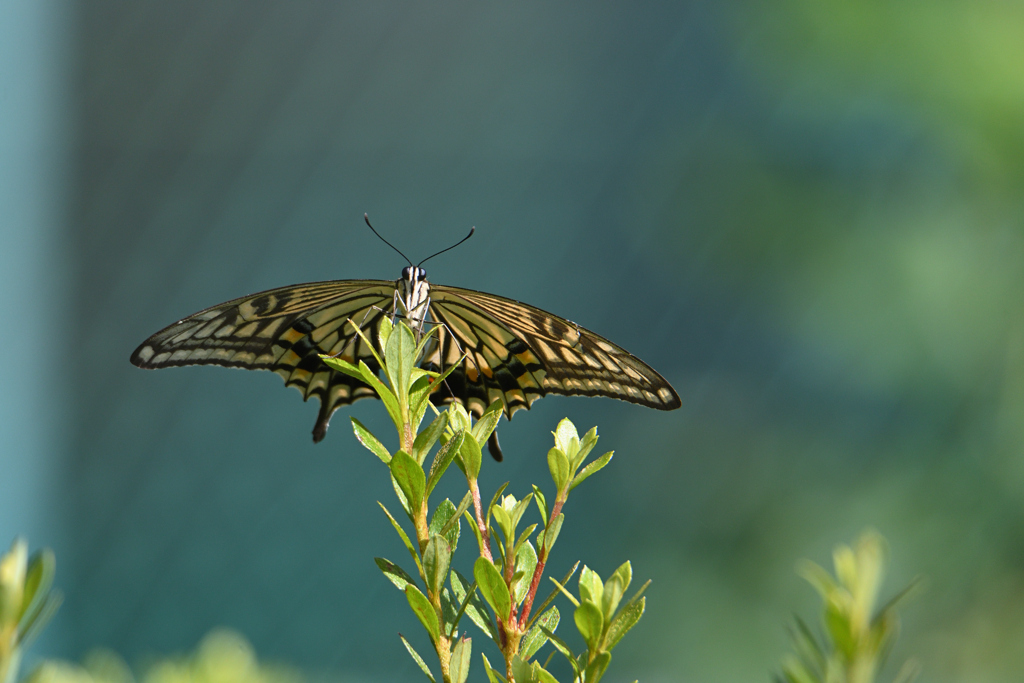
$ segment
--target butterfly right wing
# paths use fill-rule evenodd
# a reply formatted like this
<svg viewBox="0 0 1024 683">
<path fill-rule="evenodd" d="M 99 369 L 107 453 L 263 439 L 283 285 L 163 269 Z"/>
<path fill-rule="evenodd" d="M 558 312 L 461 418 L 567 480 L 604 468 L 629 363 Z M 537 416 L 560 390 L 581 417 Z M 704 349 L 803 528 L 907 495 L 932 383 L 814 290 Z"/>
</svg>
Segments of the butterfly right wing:
<svg viewBox="0 0 1024 683">
<path fill-rule="evenodd" d="M 348 323 L 351 318 L 375 345 L 377 340 L 376 330 L 381 317 L 388 314 L 394 303 L 395 285 L 393 281 L 363 280 L 345 280 L 312 283 L 273 289 L 223 303 L 196 313 L 154 334 L 136 349 L 130 360 L 135 366 L 148 369 L 200 364 L 273 371 L 302 393 L 304 400 L 315 395 L 322 403 L 312 435 L 316 443 L 324 438 L 331 415 L 339 407 L 365 397 L 376 397 L 375 392 L 363 382 L 327 367 L 320 359 L 319 353 L 335 355 L 356 364 L 362 359 L 375 373 L 379 367 L 369 348 Z"/>
</svg>

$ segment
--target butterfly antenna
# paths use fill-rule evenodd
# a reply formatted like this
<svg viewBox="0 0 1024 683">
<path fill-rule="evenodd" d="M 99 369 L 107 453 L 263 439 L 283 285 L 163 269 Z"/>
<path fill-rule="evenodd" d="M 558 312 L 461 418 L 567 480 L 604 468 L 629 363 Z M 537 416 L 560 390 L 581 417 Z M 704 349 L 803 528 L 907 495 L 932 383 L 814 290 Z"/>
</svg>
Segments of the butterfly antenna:
<svg viewBox="0 0 1024 683">
<path fill-rule="evenodd" d="M 432 255 L 421 261 L 417 266 L 418 267 L 427 261 L 460 245 L 471 237 L 472 237 L 475 231 L 475 227 L 476 226 L 472 227 L 467 236 L 455 244 Z"/>
<path fill-rule="evenodd" d="M 376 236 L 402 256 L 408 263 L 411 267 L 413 265 L 409 259 L 396 247 L 382 237 L 373 227 L 369 220 L 367 213 L 364 213 L 364 219 L 369 228 L 373 231 Z"/>
</svg>

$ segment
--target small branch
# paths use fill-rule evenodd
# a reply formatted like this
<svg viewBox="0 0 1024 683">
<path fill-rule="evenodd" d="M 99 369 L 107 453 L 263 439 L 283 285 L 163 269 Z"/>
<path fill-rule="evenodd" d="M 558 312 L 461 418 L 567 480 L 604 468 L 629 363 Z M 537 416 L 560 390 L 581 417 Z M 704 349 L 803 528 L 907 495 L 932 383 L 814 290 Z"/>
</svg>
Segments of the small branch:
<svg viewBox="0 0 1024 683">
<path fill-rule="evenodd" d="M 489 534 L 483 513 L 479 487 L 476 478 L 469 481 L 477 525 L 481 536 L 481 556 L 489 561 L 494 562 L 489 543 Z"/>
<path fill-rule="evenodd" d="M 538 555 L 538 559 L 527 596 L 523 604 L 522 612 L 519 618 L 519 629 L 524 628 L 529 619 L 530 614 L 539 584 L 542 578 L 548 557 L 545 537 L 545 546 L 542 546 Z M 564 504 L 564 499 L 557 499 L 551 511 L 547 526 L 549 528 L 552 521 L 558 517 Z"/>
</svg>

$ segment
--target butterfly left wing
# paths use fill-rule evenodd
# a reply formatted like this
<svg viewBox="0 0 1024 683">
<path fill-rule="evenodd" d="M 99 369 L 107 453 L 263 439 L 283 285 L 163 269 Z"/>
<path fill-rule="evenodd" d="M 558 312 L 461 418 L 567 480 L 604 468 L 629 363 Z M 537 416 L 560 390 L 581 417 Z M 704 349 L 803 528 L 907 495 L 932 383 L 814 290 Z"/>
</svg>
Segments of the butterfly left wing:
<svg viewBox="0 0 1024 683">
<path fill-rule="evenodd" d="M 439 398 L 446 401 L 458 400 L 478 415 L 495 399 L 503 400 L 507 418 L 547 394 L 607 396 L 661 410 L 672 410 L 681 406 L 679 396 L 667 381 L 651 367 L 625 350 L 600 336 L 569 321 L 532 306 L 499 296 L 461 288 L 433 285 L 431 289 L 431 316 L 439 324 L 438 343 L 426 360 L 425 368 L 437 370 L 454 365 L 465 351 L 467 359 L 446 379 L 446 386 L 438 390 Z"/>
<path fill-rule="evenodd" d="M 316 443 L 324 438 L 332 413 L 340 406 L 365 397 L 376 397 L 375 392 L 363 382 L 327 367 L 318 354 L 336 355 L 354 363 L 364 360 L 375 373 L 379 368 L 370 350 L 347 322 L 349 318 L 363 329 L 372 343 L 376 344 L 379 319 L 393 306 L 395 283 L 391 281 L 347 280 L 311 283 L 269 290 L 223 303 L 196 313 L 152 335 L 131 355 L 131 362 L 142 369 L 202 364 L 273 371 L 302 393 L 304 401 L 315 395 L 322 403 L 312 435 Z"/>
</svg>

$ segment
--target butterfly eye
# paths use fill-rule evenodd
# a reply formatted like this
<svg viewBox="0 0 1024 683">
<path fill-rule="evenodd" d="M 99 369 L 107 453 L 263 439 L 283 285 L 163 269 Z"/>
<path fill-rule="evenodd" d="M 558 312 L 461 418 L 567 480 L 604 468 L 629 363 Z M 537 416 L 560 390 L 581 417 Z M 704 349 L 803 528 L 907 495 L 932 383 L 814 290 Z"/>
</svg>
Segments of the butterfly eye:
<svg viewBox="0 0 1024 683">
<path fill-rule="evenodd" d="M 425 280 L 426 278 L 426 273 L 425 269 L 421 268 L 417 268 L 418 272 L 417 274 L 419 280 Z"/>
<path fill-rule="evenodd" d="M 402 278 L 407 281 L 411 281 L 413 277 L 413 272 L 414 268 L 411 266 L 407 266 L 402 269 Z"/>
</svg>

